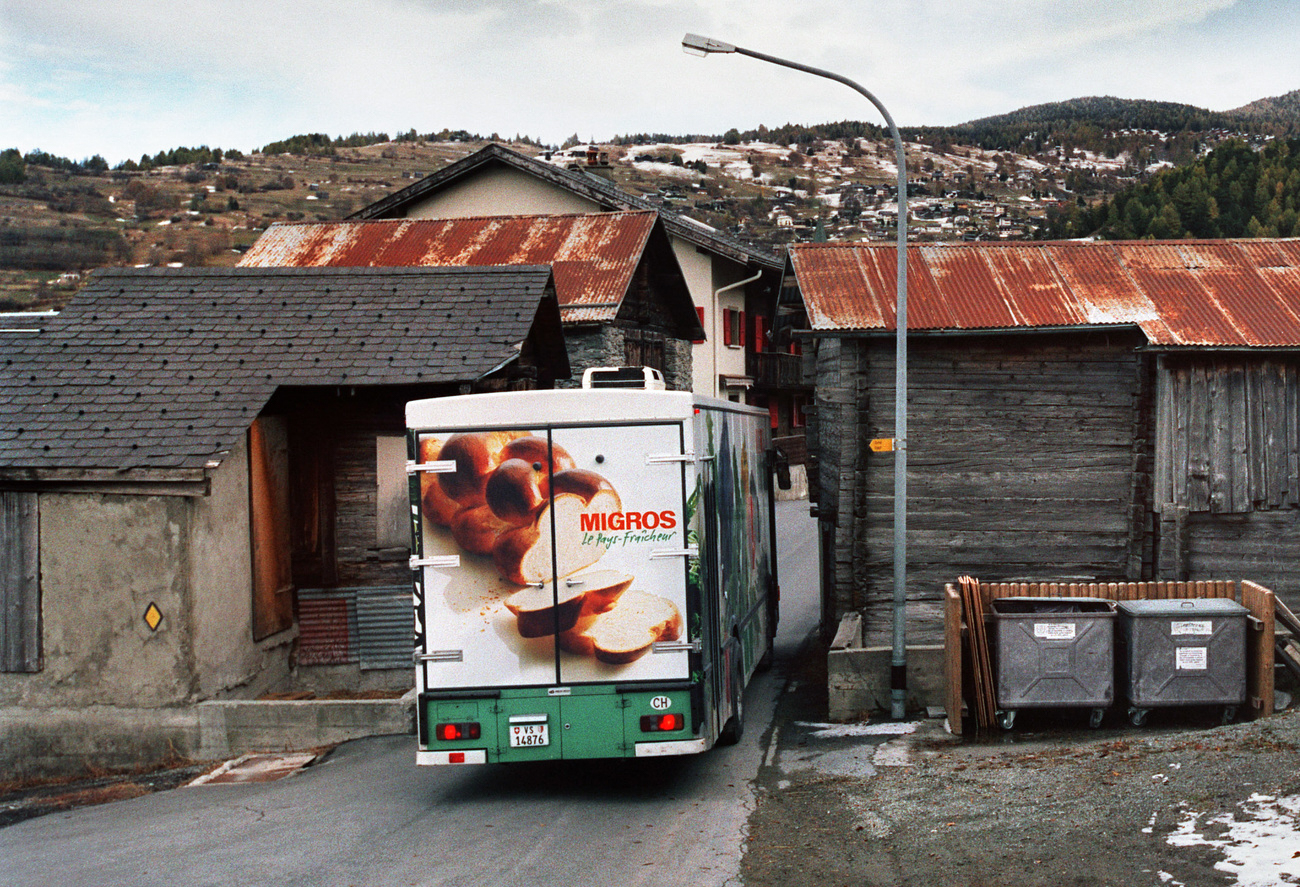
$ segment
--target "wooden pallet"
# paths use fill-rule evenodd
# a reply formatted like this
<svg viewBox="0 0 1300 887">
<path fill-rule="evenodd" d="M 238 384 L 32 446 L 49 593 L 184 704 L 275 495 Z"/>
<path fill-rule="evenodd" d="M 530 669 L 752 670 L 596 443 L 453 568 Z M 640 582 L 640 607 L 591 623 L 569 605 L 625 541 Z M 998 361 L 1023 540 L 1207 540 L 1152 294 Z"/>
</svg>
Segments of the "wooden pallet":
<svg viewBox="0 0 1300 887">
<path fill-rule="evenodd" d="M 1300 621 L 1266 588 L 1248 580 L 1221 581 L 1090 583 L 1045 581 L 1006 583 L 984 583 L 963 575 L 956 585 L 945 585 L 945 661 L 948 683 L 946 699 L 948 722 L 955 735 L 963 734 L 963 713 L 968 707 L 977 730 L 991 729 L 995 721 L 996 706 L 986 627 L 991 615 L 991 600 L 1008 597 L 1090 597 L 1116 601 L 1197 598 L 1229 598 L 1242 604 L 1249 612 L 1247 663 L 1247 717 L 1257 717 L 1272 714 L 1274 701 L 1275 623 L 1281 621 L 1289 627 L 1294 620 L 1296 637 L 1300 639 Z M 1300 658 L 1300 643 L 1294 653 Z"/>
</svg>

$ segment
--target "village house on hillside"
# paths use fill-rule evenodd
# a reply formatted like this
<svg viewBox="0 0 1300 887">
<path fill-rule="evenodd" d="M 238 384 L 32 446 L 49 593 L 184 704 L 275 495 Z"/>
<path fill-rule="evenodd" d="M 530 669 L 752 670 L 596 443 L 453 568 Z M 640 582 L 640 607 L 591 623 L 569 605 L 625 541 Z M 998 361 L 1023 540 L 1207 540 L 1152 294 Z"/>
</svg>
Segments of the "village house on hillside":
<svg viewBox="0 0 1300 887">
<path fill-rule="evenodd" d="M 410 219 L 658 210 L 705 333 L 693 346 L 693 389 L 696 393 L 743 401 L 769 409 L 775 440 L 790 456 L 798 476 L 802 474 L 804 449 L 803 412 L 811 392 L 800 377 L 798 355 L 771 346 L 770 327 L 781 275 L 782 260 L 688 217 L 661 208 L 648 199 L 623 190 L 603 176 L 600 156 L 576 169 L 565 159 L 558 165 L 494 143 L 350 215 L 349 220 Z"/>
<path fill-rule="evenodd" d="M 944 584 L 965 573 L 989 581 L 1026 577 L 1112 580 L 1251 579 L 1272 589 L 1293 607 L 1300 605 L 1300 369 L 1300 240 L 1272 240 L 939 245 L 909 247 L 908 641 L 934 644 L 941 637 L 940 600 Z M 811 496 L 821 532 L 824 614 L 829 621 L 852 611 L 863 613 L 869 640 L 886 643 L 892 616 L 892 453 L 873 453 L 867 442 L 893 436 L 895 249 L 885 244 L 806 244 L 790 248 L 781 335 L 803 336 L 817 391 L 808 434 L 819 460 L 810 470 Z"/>
<path fill-rule="evenodd" d="M 552 267 L 575 381 L 587 367 L 631 364 L 652 366 L 662 371 L 670 388 L 689 391 L 692 380 L 692 341 L 703 336 L 684 278 L 657 213 L 643 211 L 557 215 L 277 224 L 268 229 L 241 261 L 242 267 L 309 266 L 361 267 L 546 265 Z"/>
<path fill-rule="evenodd" d="M 217 697 L 251 698 L 288 680 L 320 688 L 408 687 L 411 680 L 410 538 L 404 406 L 411 399 L 490 390 L 548 387 L 570 375 L 552 274 L 547 266 L 499 268 L 110 269 L 98 272 L 63 312 L 36 325 L 0 330 L 0 575 L 0 767 L 12 773 L 68 761 L 106 766 L 198 755 L 201 733 L 193 703 Z"/>
</svg>

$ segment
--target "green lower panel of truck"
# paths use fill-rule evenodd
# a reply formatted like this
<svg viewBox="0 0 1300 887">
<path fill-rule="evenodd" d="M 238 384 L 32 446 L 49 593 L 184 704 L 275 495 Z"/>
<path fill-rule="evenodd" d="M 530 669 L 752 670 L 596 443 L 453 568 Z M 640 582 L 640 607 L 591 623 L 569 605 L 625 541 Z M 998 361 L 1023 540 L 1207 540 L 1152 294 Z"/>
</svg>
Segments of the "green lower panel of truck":
<svg viewBox="0 0 1300 887">
<path fill-rule="evenodd" d="M 449 693 L 430 692 L 420 695 L 417 714 L 419 737 L 418 762 L 424 764 L 500 763 L 568 759 L 614 758 L 694 753 L 708 748 L 703 725 L 693 711 L 691 684 L 682 684 L 667 688 L 623 688 L 603 686 L 504 689 L 477 697 L 472 691 Z"/>
</svg>

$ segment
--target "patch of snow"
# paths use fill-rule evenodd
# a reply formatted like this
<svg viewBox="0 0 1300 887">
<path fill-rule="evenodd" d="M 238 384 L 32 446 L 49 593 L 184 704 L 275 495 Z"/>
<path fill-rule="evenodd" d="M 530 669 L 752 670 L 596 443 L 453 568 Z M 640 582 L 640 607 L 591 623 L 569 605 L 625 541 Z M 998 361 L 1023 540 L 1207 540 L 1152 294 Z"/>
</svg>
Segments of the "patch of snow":
<svg viewBox="0 0 1300 887">
<path fill-rule="evenodd" d="M 838 738 L 856 736 L 875 736 L 888 735 L 899 736 L 914 733 L 918 726 L 916 722 L 900 723 L 893 722 L 857 724 L 840 724 L 797 722 L 799 726 L 813 728 L 812 738 Z"/>
<path fill-rule="evenodd" d="M 1239 804 L 1239 814 L 1230 812 L 1205 819 L 1204 826 L 1214 826 L 1223 832 L 1222 837 L 1210 838 L 1198 829 L 1201 813 L 1188 811 L 1180 824 L 1165 840 L 1174 847 L 1207 846 L 1220 850 L 1226 858 L 1214 867 L 1233 875 L 1239 887 L 1271 887 L 1300 880 L 1300 858 L 1295 848 L 1300 846 L 1300 795 L 1279 798 L 1255 793 Z"/>
<path fill-rule="evenodd" d="M 663 176 L 686 179 L 698 178 L 699 174 L 694 170 L 668 163 L 653 161 L 641 161 L 631 164 L 636 168 L 643 171 L 650 172 Z"/>
</svg>

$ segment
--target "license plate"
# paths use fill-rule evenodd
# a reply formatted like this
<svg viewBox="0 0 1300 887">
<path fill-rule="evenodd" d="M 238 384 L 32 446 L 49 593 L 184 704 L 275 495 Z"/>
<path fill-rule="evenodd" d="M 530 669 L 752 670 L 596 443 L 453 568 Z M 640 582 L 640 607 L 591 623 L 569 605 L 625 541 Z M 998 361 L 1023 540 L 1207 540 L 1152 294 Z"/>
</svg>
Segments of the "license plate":
<svg viewBox="0 0 1300 887">
<path fill-rule="evenodd" d="M 549 741 L 547 724 L 537 724 L 533 725 L 510 725 L 510 747 L 528 747 L 547 746 Z"/>
</svg>

